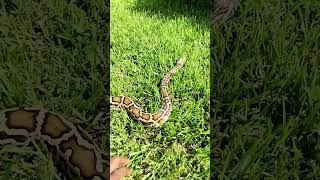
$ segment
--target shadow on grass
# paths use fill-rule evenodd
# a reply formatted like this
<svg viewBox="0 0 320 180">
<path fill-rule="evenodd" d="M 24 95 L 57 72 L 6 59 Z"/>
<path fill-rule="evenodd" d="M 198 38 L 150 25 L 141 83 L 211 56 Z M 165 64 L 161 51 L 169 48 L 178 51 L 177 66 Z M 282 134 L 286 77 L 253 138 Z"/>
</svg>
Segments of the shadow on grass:
<svg viewBox="0 0 320 180">
<path fill-rule="evenodd" d="M 144 12 L 151 16 L 161 16 L 167 19 L 174 19 L 178 17 L 186 17 L 191 20 L 192 25 L 198 25 L 205 26 L 209 27 L 210 17 L 210 0 L 137 0 L 133 7 L 130 9 L 133 11 L 140 12 Z"/>
</svg>

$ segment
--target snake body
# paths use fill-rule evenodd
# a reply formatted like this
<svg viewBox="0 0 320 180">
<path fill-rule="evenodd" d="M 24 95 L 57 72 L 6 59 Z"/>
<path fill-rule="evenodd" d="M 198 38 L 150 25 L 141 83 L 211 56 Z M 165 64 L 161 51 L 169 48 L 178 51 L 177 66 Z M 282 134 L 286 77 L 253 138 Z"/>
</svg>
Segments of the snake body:
<svg viewBox="0 0 320 180">
<path fill-rule="evenodd" d="M 163 124 L 167 120 L 170 115 L 171 111 L 171 103 L 168 90 L 168 84 L 173 74 L 174 74 L 186 63 L 185 59 L 181 58 L 172 69 L 165 74 L 162 80 L 160 85 L 161 101 L 162 105 L 160 109 L 153 113 L 148 113 L 142 110 L 131 98 L 124 96 L 112 96 L 110 97 L 110 101 L 111 107 L 116 108 L 124 108 L 129 114 L 133 119 L 144 122 L 145 123 L 152 125 L 150 126 L 158 127 Z"/>
<path fill-rule="evenodd" d="M 108 158 L 94 143 L 85 132 L 80 129 L 57 113 L 41 110 L 37 108 L 26 107 L 24 108 L 18 108 L 8 109 L 0 111 L 0 147 L 8 145 L 15 145 L 22 146 L 33 145 L 30 143 L 36 143 L 41 142 L 42 145 L 48 147 L 48 149 L 54 149 L 66 162 L 70 166 L 74 173 L 78 175 L 80 179 L 87 180 L 105 180 L 109 178 Z"/>
<path fill-rule="evenodd" d="M 213 7 L 211 13 L 211 18 L 210 25 L 212 29 L 214 29 L 216 25 L 219 21 L 223 19 L 225 21 L 230 18 L 230 17 L 233 13 L 235 5 L 235 0 L 214 0 L 213 5 Z"/>
<path fill-rule="evenodd" d="M 52 112 L 30 107 L 25 107 L 23 108 L 17 108 L 7 109 L 0 111 L 0 147 L 10 145 L 25 146 L 40 142 L 40 144 L 54 150 L 59 156 L 63 158 L 73 171 L 78 175 L 80 179 L 87 180 L 104 180 L 109 179 L 109 169 L 108 156 L 103 153 L 94 143 L 88 134 L 78 127 L 57 113 Z M 155 125 L 160 125 L 166 121 L 170 114 L 171 108 L 171 104 L 167 87 L 170 79 L 173 74 L 184 65 L 185 61 L 186 60 L 182 59 L 177 62 L 176 66 L 166 73 L 162 80 L 160 88 L 162 106 L 156 113 L 146 113 L 135 103 L 130 98 L 123 96 L 111 96 L 111 103 L 113 106 L 126 108 L 134 119 Z"/>
</svg>

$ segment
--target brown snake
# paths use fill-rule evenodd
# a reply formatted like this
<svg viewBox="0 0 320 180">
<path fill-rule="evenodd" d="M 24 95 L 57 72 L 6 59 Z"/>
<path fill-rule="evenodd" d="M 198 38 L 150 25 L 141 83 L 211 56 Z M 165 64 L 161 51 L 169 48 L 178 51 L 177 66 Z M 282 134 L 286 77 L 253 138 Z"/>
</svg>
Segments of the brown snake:
<svg viewBox="0 0 320 180">
<path fill-rule="evenodd" d="M 70 166 L 74 173 L 78 175 L 80 179 L 87 180 L 104 180 L 109 179 L 108 157 L 98 148 L 87 134 L 81 129 L 58 114 L 53 112 L 41 110 L 37 108 L 26 107 L 24 108 L 18 108 L 8 109 L 0 111 L 0 147 L 8 145 L 26 146 L 35 143 L 39 143 L 43 145 L 54 149 L 66 162 Z M 162 107 L 156 113 L 146 113 L 129 98 L 124 96 L 113 96 L 111 99 L 111 104 L 115 106 L 125 108 L 131 115 L 135 119 L 158 126 L 165 122 L 169 117 L 171 109 L 171 104 L 167 87 L 172 75 L 185 64 L 185 60 L 180 58 L 175 67 L 165 74 L 160 86 Z"/>
<path fill-rule="evenodd" d="M 230 17 L 234 10 L 236 0 L 214 0 L 213 5 L 213 7 L 211 13 L 211 19 L 210 23 L 212 30 L 213 30 L 218 22 L 223 19 L 225 21 Z"/>
<path fill-rule="evenodd" d="M 32 143 L 39 143 L 44 146 L 48 145 L 49 149 L 53 148 L 66 162 L 71 168 L 81 179 L 88 180 L 96 180 L 101 179 L 105 180 L 109 177 L 108 162 L 107 163 L 108 157 L 98 148 L 87 134 L 82 130 L 78 128 L 72 123 L 56 113 L 29 107 L 30 108 L 16 108 L 0 111 L 0 146 L 11 145 L 26 146 Z"/>
<path fill-rule="evenodd" d="M 168 91 L 168 84 L 173 74 L 175 74 L 177 70 L 178 70 L 185 64 L 186 60 L 183 58 L 181 58 L 172 69 L 165 74 L 162 80 L 160 85 L 161 101 L 162 105 L 160 109 L 157 111 L 153 113 L 148 113 L 144 111 L 132 100 L 128 97 L 124 96 L 112 96 L 110 97 L 110 101 L 111 107 L 116 108 L 124 108 L 129 114 L 133 119 L 144 122 L 145 123 L 152 125 L 150 126 L 158 127 L 165 123 L 169 116 L 170 116 L 171 108 L 171 103 Z"/>
</svg>

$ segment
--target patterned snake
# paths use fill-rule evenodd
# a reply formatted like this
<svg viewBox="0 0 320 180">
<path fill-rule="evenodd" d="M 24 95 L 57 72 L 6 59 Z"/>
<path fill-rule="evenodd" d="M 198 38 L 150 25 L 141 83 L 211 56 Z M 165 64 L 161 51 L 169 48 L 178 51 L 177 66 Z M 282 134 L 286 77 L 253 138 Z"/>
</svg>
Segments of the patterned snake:
<svg viewBox="0 0 320 180">
<path fill-rule="evenodd" d="M 104 180 L 109 179 L 109 169 L 108 156 L 103 153 L 95 144 L 89 135 L 79 127 L 75 125 L 57 113 L 52 112 L 30 107 L 25 107 L 23 108 L 17 108 L 7 109 L 0 111 L 0 147 L 9 145 L 24 146 L 30 145 L 33 143 L 39 143 L 44 146 L 48 146 L 48 149 L 53 150 L 70 166 L 74 173 L 84 180 Z M 186 60 L 182 59 L 177 62 L 177 65 L 165 74 L 160 86 L 162 106 L 157 112 L 152 114 L 143 112 L 130 98 L 122 96 L 113 96 L 111 100 L 112 105 L 125 108 L 130 114 L 135 119 L 158 126 L 165 122 L 169 117 L 171 108 L 171 104 L 167 87 L 170 79 L 173 74 L 184 65 L 185 61 Z"/>
<path fill-rule="evenodd" d="M 230 18 L 230 17 L 233 13 L 235 6 L 235 0 L 214 0 L 213 5 L 213 7 L 211 13 L 211 18 L 210 25 L 212 30 L 213 30 L 218 22 L 222 19 L 225 21 Z"/>
<path fill-rule="evenodd" d="M 133 119 L 149 124 L 152 126 L 157 127 L 161 126 L 168 118 L 170 114 L 171 110 L 171 103 L 167 87 L 172 75 L 184 65 L 186 61 L 184 58 L 181 58 L 172 69 L 165 74 L 161 82 L 160 89 L 161 97 L 161 101 L 162 105 L 160 109 L 154 113 L 148 113 L 144 111 L 132 100 L 128 97 L 124 96 L 112 96 L 110 97 L 110 101 L 111 107 L 116 108 L 124 108 L 129 114 Z"/>
<path fill-rule="evenodd" d="M 47 146 L 49 150 L 53 150 L 70 166 L 74 173 L 78 175 L 80 179 L 89 180 L 105 180 L 109 178 L 108 158 L 95 144 L 89 136 L 81 129 L 69 121 L 65 119 L 59 114 L 52 112 L 30 107 L 23 108 L 18 108 L 8 109 L 0 111 L 0 147 L 9 145 L 24 146 L 31 145 L 35 143 L 39 143 L 43 146 Z"/>
</svg>

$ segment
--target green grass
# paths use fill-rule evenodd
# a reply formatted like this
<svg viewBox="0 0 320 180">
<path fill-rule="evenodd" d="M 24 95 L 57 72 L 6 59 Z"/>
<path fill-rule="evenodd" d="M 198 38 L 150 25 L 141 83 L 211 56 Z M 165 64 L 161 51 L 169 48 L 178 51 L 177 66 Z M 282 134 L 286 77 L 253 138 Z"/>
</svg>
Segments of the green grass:
<svg viewBox="0 0 320 180">
<path fill-rule="evenodd" d="M 39 2 L 30 0 L 24 1 L 13 0 L 5 1 L 0 0 L 0 7 L 0 109 L 23 106 L 34 106 L 61 113 L 70 120 L 86 127 L 85 129 L 92 133 L 91 123 L 98 114 L 105 111 L 108 85 L 107 79 L 106 48 L 106 11 L 103 7 L 102 1 L 92 1 L 88 3 L 57 1 L 46 0 Z M 52 179 L 57 172 L 52 159 L 54 155 L 31 147 L 0 147 L 0 179 Z M 106 144 L 100 144 L 105 148 Z"/>
<path fill-rule="evenodd" d="M 318 0 L 281 2 L 276 0 L 264 1 L 239 1 L 235 14 L 228 20 L 225 27 L 219 26 L 212 35 L 212 94 L 213 109 L 211 141 L 211 163 L 209 163 L 209 26 L 206 8 L 202 4 L 183 5 L 184 1 L 111 0 L 111 95 L 125 95 L 133 98 L 147 111 L 155 111 L 160 105 L 159 84 L 164 73 L 174 66 L 176 60 L 184 56 L 188 59 L 187 64 L 173 76 L 169 88 L 173 103 L 172 115 L 161 128 L 150 128 L 129 118 L 124 111 L 112 111 L 111 126 L 111 155 L 124 155 L 131 159 L 132 179 L 208 179 L 210 164 L 212 178 L 229 179 L 235 178 L 250 179 L 315 179 L 320 176 L 319 155 L 320 110 L 319 47 L 320 38 L 319 15 L 320 6 Z M 73 121 L 85 126 L 89 133 L 94 134 L 91 124 L 96 115 L 105 110 L 108 82 L 104 81 L 108 76 L 105 61 L 105 47 L 101 47 L 105 38 L 106 25 L 100 3 L 93 2 L 85 4 L 47 1 L 0 1 L 0 109 L 21 106 L 35 106 L 62 113 Z M 49 179 L 54 177 L 57 171 L 52 159 L 53 155 L 38 148 L 28 147 L 23 148 L 8 147 L 0 149 L 0 179 Z"/>
<path fill-rule="evenodd" d="M 289 1 L 283 2 L 274 0 L 266 1 L 246 0 L 248 1 L 240 1 L 233 17 L 227 21 L 226 26 L 220 25 L 212 35 L 212 86 L 212 97 L 213 107 L 211 143 L 212 150 L 211 155 L 211 176 L 215 178 L 224 179 L 242 178 L 247 179 L 316 179 L 320 177 L 320 98 L 319 57 L 320 28 L 319 24 L 320 18 L 320 1 Z"/>
<path fill-rule="evenodd" d="M 202 10 L 200 6 L 184 6 L 183 1 L 149 1 L 127 0 L 111 0 L 110 40 L 111 44 L 110 57 L 111 95 L 123 95 L 131 97 L 144 109 L 149 112 L 155 112 L 160 106 L 159 84 L 164 74 L 175 65 L 176 61 L 181 57 L 187 57 L 186 65 L 173 76 L 169 86 L 169 90 L 173 105 L 172 113 L 167 122 L 161 128 L 150 128 L 130 118 L 124 110 L 118 111 L 112 111 L 111 122 L 111 155 L 121 155 L 129 157 L 130 161 L 129 166 L 132 170 L 132 176 L 128 179 L 209 179 L 209 173 L 209 84 L 209 23 L 209 15 Z"/>
</svg>

